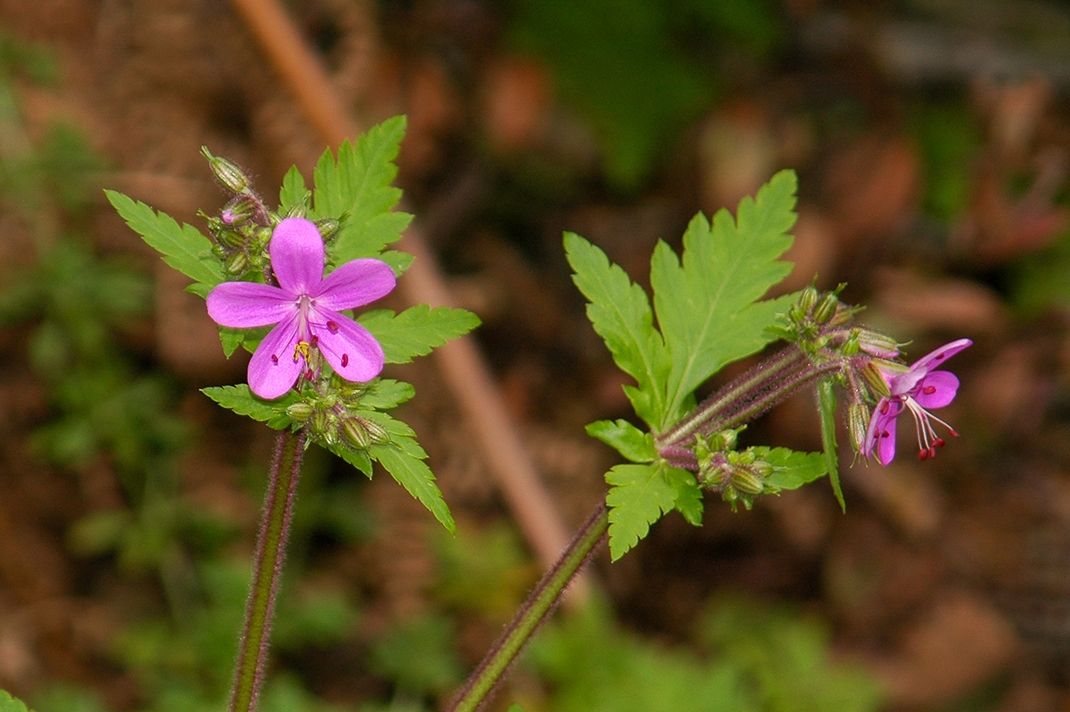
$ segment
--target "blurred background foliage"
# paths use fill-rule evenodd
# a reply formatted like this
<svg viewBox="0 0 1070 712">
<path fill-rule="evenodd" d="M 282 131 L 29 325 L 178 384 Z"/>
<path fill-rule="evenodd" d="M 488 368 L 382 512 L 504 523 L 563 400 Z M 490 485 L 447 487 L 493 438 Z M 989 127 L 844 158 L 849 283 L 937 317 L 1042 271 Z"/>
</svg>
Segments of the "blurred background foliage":
<svg viewBox="0 0 1070 712">
<path fill-rule="evenodd" d="M 963 434 L 933 462 L 846 470 L 847 515 L 821 487 L 772 499 L 741 515 L 711 505 L 702 530 L 667 517 L 642 546 L 616 565 L 594 561 L 600 594 L 586 611 L 561 611 L 512 674 L 493 708 L 518 700 L 526 710 L 1056 710 L 1070 702 L 1070 505 L 1067 186 L 1070 8 L 1060 2 L 765 0 L 510 0 L 312 0 L 287 7 L 362 126 L 402 111 L 410 117 L 398 176 L 447 271 L 454 296 L 486 323 L 478 337 L 562 513 L 575 524 L 603 492 L 600 476 L 612 456 L 581 436 L 585 422 L 627 415 L 620 377 L 590 331 L 561 259 L 560 230 L 577 230 L 642 280 L 654 241 L 675 241 L 693 212 L 733 205 L 782 166 L 801 172 L 800 219 L 789 287 L 850 281 L 847 298 L 867 304 L 866 320 L 911 342 L 910 355 L 962 335 L 978 344 L 961 357 L 962 396 L 948 417 Z M 0 685 L 28 698 L 39 712 L 219 710 L 227 694 L 271 434 L 211 408 L 196 388 L 241 380 L 245 366 L 224 361 L 202 306 L 106 208 L 100 188 L 115 187 L 193 224 L 223 203 L 197 150 L 203 145 L 248 167 L 268 196 L 291 163 L 307 172 L 322 148 L 226 2 L 0 2 L 0 340 L 6 360 L 0 372 Z M 460 525 L 457 538 L 443 537 L 402 491 L 367 480 L 322 453 L 310 453 L 301 486 L 265 710 L 419 710 L 441 707 L 534 583 L 539 570 L 431 365 L 412 364 L 404 374 L 419 390 L 409 412 Z M 802 449 L 819 447 L 809 401 L 800 397 L 752 428 L 755 436 Z"/>
</svg>

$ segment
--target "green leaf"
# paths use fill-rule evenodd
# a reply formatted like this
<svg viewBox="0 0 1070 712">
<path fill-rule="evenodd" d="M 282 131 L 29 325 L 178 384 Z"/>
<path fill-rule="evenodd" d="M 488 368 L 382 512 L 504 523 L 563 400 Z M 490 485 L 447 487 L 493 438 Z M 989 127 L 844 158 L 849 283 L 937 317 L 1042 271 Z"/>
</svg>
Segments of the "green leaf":
<svg viewBox="0 0 1070 712">
<path fill-rule="evenodd" d="M 336 455 L 353 466 L 369 478 L 371 478 L 373 473 L 373 468 L 371 459 L 367 451 L 352 449 L 341 443 L 329 444 L 328 449 Z"/>
<path fill-rule="evenodd" d="M 221 344 L 226 358 L 230 358 L 238 347 L 242 345 L 245 331 L 241 329 L 220 326 L 219 329 Z"/>
<path fill-rule="evenodd" d="M 824 453 L 808 453 L 782 448 L 754 447 L 752 450 L 763 460 L 772 465 L 774 471 L 765 479 L 766 483 L 782 490 L 794 490 L 827 474 L 828 469 Z"/>
<path fill-rule="evenodd" d="M 592 423 L 585 427 L 589 435 L 602 441 L 615 449 L 628 460 L 638 463 L 645 463 L 652 462 L 658 455 L 651 435 L 640 430 L 626 420 L 619 419 L 615 421 L 601 420 Z"/>
<path fill-rule="evenodd" d="M 609 542 L 612 560 L 617 560 L 647 534 L 651 525 L 675 507 L 682 490 L 680 473 L 689 474 L 662 463 L 652 465 L 640 464 L 624 464 L 613 467 L 606 474 L 606 480 L 612 487 L 606 498 L 609 508 Z M 692 516 L 695 510 L 692 502 L 685 507 Z"/>
<path fill-rule="evenodd" d="M 844 512 L 846 508 L 845 501 L 839 479 L 836 434 L 836 400 L 833 379 L 820 379 L 817 385 L 823 447 L 826 468 L 829 475 L 829 480 L 836 498 Z"/>
<path fill-rule="evenodd" d="M 295 165 L 291 167 L 284 176 L 279 201 L 279 211 L 280 215 L 288 214 L 293 206 L 306 203 L 310 195 L 302 175 Z"/>
<path fill-rule="evenodd" d="M 366 407 L 382 410 L 392 409 L 398 405 L 411 399 L 415 394 L 415 389 L 411 384 L 391 379 L 379 379 L 371 383 L 368 391 L 360 397 L 360 404 Z"/>
<path fill-rule="evenodd" d="M 367 328 L 383 347 L 387 363 L 409 363 L 413 357 L 427 355 L 432 349 L 474 329 L 481 322 L 477 316 L 466 310 L 447 307 L 430 308 L 427 304 L 419 304 L 398 314 L 390 310 L 374 310 L 360 315 L 357 320 Z"/>
<path fill-rule="evenodd" d="M 431 471 L 422 460 L 390 445 L 372 446 L 370 453 L 391 475 L 399 483 L 414 497 L 423 504 L 448 531 L 455 534 L 455 524 Z"/>
<path fill-rule="evenodd" d="M 667 400 L 666 420 L 657 425 L 667 427 L 682 415 L 682 407 L 695 389 L 723 366 L 760 350 L 772 339 L 765 333 L 777 313 L 785 309 L 790 299 L 753 303 L 790 272 L 791 264 L 777 259 L 791 246 L 792 238 L 787 234 L 797 218 L 794 212 L 796 179 L 792 171 L 781 171 L 759 190 L 756 200 L 746 196 L 739 204 L 736 221 L 724 208 L 714 216 L 712 227 L 701 213 L 695 216 L 684 235 L 682 263 L 666 242 L 658 243 L 651 262 L 651 281 L 657 318 L 672 364 L 665 391 Z"/>
<path fill-rule="evenodd" d="M 255 420 L 267 423 L 269 427 L 280 430 L 290 426 L 292 422 L 286 412 L 288 406 L 299 400 L 299 395 L 291 391 L 281 399 L 272 401 L 264 400 L 253 394 L 245 383 L 234 386 L 211 387 L 200 389 L 203 393 L 220 405 L 242 415 L 249 416 Z"/>
<path fill-rule="evenodd" d="M 587 314 L 595 330 L 605 342 L 618 366 L 637 381 L 638 387 L 624 387 L 638 416 L 652 427 L 662 426 L 665 412 L 663 384 L 670 369 L 668 354 L 661 336 L 653 327 L 653 315 L 647 295 L 639 285 L 634 284 L 621 267 L 610 263 L 604 252 L 581 237 L 572 233 L 565 233 L 564 242 L 567 258 L 574 272 L 573 281 L 588 300 Z"/>
<path fill-rule="evenodd" d="M 155 211 L 149 206 L 115 191 L 105 190 L 107 198 L 131 229 L 143 237 L 144 241 L 159 252 L 166 263 L 197 282 L 189 288 L 204 297 L 210 289 L 224 280 L 221 263 L 211 253 L 212 243 L 195 228 L 187 224 L 180 225 L 165 213 Z"/>
<path fill-rule="evenodd" d="M 0 689 L 0 712 L 30 712 L 23 701 L 14 697 L 9 693 Z"/>
<path fill-rule="evenodd" d="M 338 235 L 329 248 L 336 265 L 358 258 L 378 256 L 385 246 L 399 239 L 413 216 L 393 210 L 401 198 L 401 190 L 390 185 L 398 171 L 393 162 L 398 153 L 401 139 L 405 132 L 405 116 L 397 116 L 373 127 L 353 144 L 345 140 L 338 150 L 337 161 L 328 149 L 321 157 L 314 171 L 314 206 L 309 216 L 313 219 L 346 217 Z"/>
<path fill-rule="evenodd" d="M 701 526 L 704 509 L 703 493 L 693 474 L 681 468 L 665 467 L 665 476 L 668 482 L 672 485 L 676 492 L 676 500 L 674 506 L 689 523 L 695 526 Z"/>
</svg>

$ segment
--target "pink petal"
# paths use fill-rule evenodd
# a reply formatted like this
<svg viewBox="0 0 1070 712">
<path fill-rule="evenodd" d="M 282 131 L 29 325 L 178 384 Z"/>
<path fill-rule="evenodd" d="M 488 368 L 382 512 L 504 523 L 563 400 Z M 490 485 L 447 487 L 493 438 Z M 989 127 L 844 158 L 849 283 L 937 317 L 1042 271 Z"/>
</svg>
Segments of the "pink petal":
<svg viewBox="0 0 1070 712">
<path fill-rule="evenodd" d="M 226 327 L 241 328 L 259 327 L 278 323 L 296 311 L 294 296 L 275 286 L 249 282 L 225 282 L 216 286 L 207 296 L 207 308 L 209 315 L 216 323 Z"/>
<path fill-rule="evenodd" d="M 310 294 L 321 307 L 336 311 L 362 306 L 378 299 L 391 292 L 397 283 L 392 269 L 385 263 L 378 259 L 365 258 L 351 261 L 338 267 Z"/>
<path fill-rule="evenodd" d="M 384 362 L 384 354 L 381 346 L 367 329 L 350 318 L 331 310 L 317 309 L 317 319 L 313 329 L 320 352 L 338 375 L 348 381 L 361 382 L 368 381 L 374 378 L 381 372 Z"/>
<path fill-rule="evenodd" d="M 917 403 L 926 409 L 932 409 L 944 407 L 953 401 L 956 396 L 960 381 L 955 375 L 947 371 L 932 371 L 920 380 L 912 394 Z"/>
<path fill-rule="evenodd" d="M 876 453 L 877 460 L 884 466 L 888 465 L 894 458 L 896 446 L 896 420 L 898 416 L 904 409 L 903 403 L 897 400 L 883 398 L 876 407 L 870 421 L 862 454 L 867 457 Z"/>
<path fill-rule="evenodd" d="M 307 295 L 317 288 L 323 277 L 324 261 L 324 245 L 319 232 L 314 223 L 304 218 L 295 218 L 283 219 L 275 228 L 269 246 L 269 250 L 273 272 L 281 287 L 295 295 Z"/>
<path fill-rule="evenodd" d="M 946 360 L 969 347 L 973 344 L 972 340 L 963 338 L 946 344 L 923 357 L 913 364 L 911 368 L 926 368 L 930 370 L 940 366 Z"/>
<path fill-rule="evenodd" d="M 299 355 L 295 360 L 295 351 L 298 341 L 298 316 L 296 313 L 270 331 L 258 347 L 250 360 L 248 368 L 248 382 L 251 390 L 257 395 L 266 399 L 274 399 L 283 395 L 292 388 L 305 367 L 305 359 Z"/>
</svg>

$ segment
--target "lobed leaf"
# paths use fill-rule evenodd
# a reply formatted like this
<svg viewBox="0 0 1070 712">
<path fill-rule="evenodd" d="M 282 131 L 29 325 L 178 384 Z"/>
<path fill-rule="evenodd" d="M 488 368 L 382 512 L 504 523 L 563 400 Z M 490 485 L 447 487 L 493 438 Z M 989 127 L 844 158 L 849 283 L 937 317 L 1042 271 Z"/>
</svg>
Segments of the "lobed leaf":
<svg viewBox="0 0 1070 712">
<path fill-rule="evenodd" d="M 310 196 L 310 192 L 306 186 L 304 178 L 295 165 L 290 167 L 283 179 L 279 200 L 279 216 L 287 215 L 293 207 L 307 202 Z"/>
<path fill-rule="evenodd" d="M 667 427 L 682 415 L 682 408 L 697 387 L 727 364 L 761 350 L 772 338 L 765 332 L 776 314 L 785 308 L 791 299 L 753 303 L 790 272 L 791 264 L 777 259 L 791 246 L 792 238 L 787 233 L 795 222 L 795 173 L 782 170 L 760 189 L 755 199 L 747 197 L 740 202 L 735 222 L 727 210 L 718 211 L 711 225 L 700 212 L 690 223 L 684 236 L 682 261 L 664 241 L 656 246 L 651 264 L 651 281 L 657 318 L 672 364 L 665 388 L 667 402 L 661 427 Z"/>
<path fill-rule="evenodd" d="M 434 476 L 423 460 L 391 445 L 372 446 L 370 453 L 391 475 L 399 483 L 414 497 L 423 504 L 448 531 L 455 533 L 455 523 L 437 485 Z"/>
<path fill-rule="evenodd" d="M 330 150 L 324 151 L 314 170 L 314 202 L 309 217 L 313 219 L 346 216 L 330 250 L 333 260 L 338 264 L 362 257 L 377 257 L 385 246 L 399 239 L 413 216 L 393 210 L 401 198 L 401 190 L 390 185 L 398 172 L 394 160 L 398 154 L 406 123 L 404 116 L 396 116 L 373 127 L 353 143 L 346 141 L 339 147 L 336 160 Z"/>
<path fill-rule="evenodd" d="M 371 332 L 383 347 L 386 363 L 409 363 L 413 357 L 426 355 L 433 349 L 474 329 L 481 322 L 477 316 L 466 310 L 447 307 L 430 308 L 427 304 L 419 304 L 398 314 L 390 310 L 374 310 L 360 315 L 357 320 Z"/>
<path fill-rule="evenodd" d="M 609 543 L 612 560 L 617 560 L 647 534 L 651 525 L 675 507 L 682 494 L 690 500 L 684 504 L 689 520 L 693 522 L 695 503 L 683 484 L 684 476 L 694 481 L 688 473 L 671 467 L 664 463 L 651 464 L 624 464 L 615 466 L 606 473 L 606 481 L 612 488 L 605 499 L 609 507 Z"/>
<path fill-rule="evenodd" d="M 652 435 L 640 430 L 626 420 L 620 419 L 616 421 L 603 420 L 594 422 L 586 426 L 587 433 L 591 436 L 602 441 L 615 449 L 628 460 L 637 463 L 646 463 L 651 462 L 657 458 L 657 451 L 654 445 Z"/>
<path fill-rule="evenodd" d="M 668 354 L 661 336 L 653 326 L 653 315 L 647 295 L 640 286 L 632 282 L 622 268 L 610 263 L 603 251 L 574 233 L 565 233 L 564 240 L 566 255 L 573 272 L 573 281 L 588 300 L 587 314 L 595 330 L 605 342 L 618 366 L 637 381 L 637 387 L 626 387 L 626 391 L 638 416 L 652 427 L 661 426 L 665 410 L 664 381 L 670 370 Z"/>
<path fill-rule="evenodd" d="M 188 290 L 204 297 L 215 286 L 224 280 L 221 263 L 211 253 L 212 243 L 194 227 L 187 224 L 180 225 L 171 217 L 115 191 L 104 190 L 108 200 L 126 222 L 129 227 L 143 237 L 144 241 L 159 252 L 167 264 L 194 280 Z"/>
<path fill-rule="evenodd" d="M 246 383 L 232 386 L 210 387 L 200 389 L 203 393 L 220 405 L 241 415 L 245 415 L 259 421 L 267 423 L 269 427 L 280 430 L 290 426 L 293 422 L 286 413 L 286 408 L 298 400 L 300 395 L 292 391 L 279 400 L 267 401 L 253 394 Z"/>
<path fill-rule="evenodd" d="M 782 490 L 793 490 L 814 481 L 827 474 L 828 470 L 824 454 L 800 452 L 784 448 L 755 447 L 751 449 L 756 452 L 759 458 L 771 464 L 774 470 L 766 479 L 767 483 Z"/>
<path fill-rule="evenodd" d="M 411 399 L 415 394 L 415 389 L 411 384 L 391 379 L 379 378 L 371 383 L 367 392 L 361 396 L 360 401 L 361 405 L 378 410 L 388 410 Z"/>
<path fill-rule="evenodd" d="M 6 691 L 0 689 L 0 712 L 31 712 L 23 701 L 13 696 Z"/>
</svg>

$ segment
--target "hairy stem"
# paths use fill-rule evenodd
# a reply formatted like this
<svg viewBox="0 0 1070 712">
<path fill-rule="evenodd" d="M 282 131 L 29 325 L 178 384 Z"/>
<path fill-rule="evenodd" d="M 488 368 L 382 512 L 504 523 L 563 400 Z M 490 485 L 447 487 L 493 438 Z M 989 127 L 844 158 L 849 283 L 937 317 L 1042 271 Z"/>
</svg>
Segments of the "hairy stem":
<svg viewBox="0 0 1070 712">
<path fill-rule="evenodd" d="M 229 710 L 233 712 L 251 712 L 255 709 L 263 682 L 265 664 L 269 647 L 270 630 L 292 516 L 294 500 L 305 446 L 306 432 L 295 433 L 283 430 L 277 437 L 256 547 L 253 576 L 240 645 Z"/>
<path fill-rule="evenodd" d="M 569 583 L 581 569 L 608 530 L 608 509 L 603 499 L 553 565 L 545 574 L 515 617 L 475 671 L 458 693 L 449 707 L 447 712 L 472 712 L 483 704 L 533 634 L 556 606 Z"/>
</svg>

